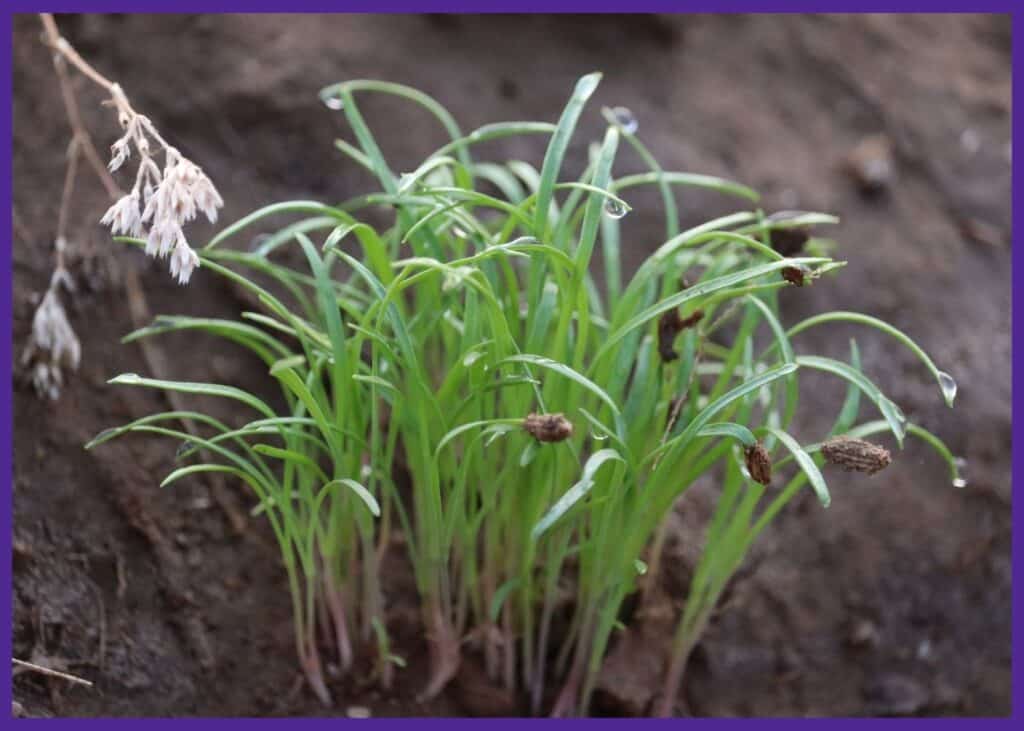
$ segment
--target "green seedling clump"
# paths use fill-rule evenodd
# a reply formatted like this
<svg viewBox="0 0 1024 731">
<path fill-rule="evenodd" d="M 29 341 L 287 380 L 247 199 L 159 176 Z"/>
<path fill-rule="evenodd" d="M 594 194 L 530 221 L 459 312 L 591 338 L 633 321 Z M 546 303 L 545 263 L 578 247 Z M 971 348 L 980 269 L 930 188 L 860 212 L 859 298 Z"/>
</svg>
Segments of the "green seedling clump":
<svg viewBox="0 0 1024 731">
<path fill-rule="evenodd" d="M 401 543 L 414 570 L 432 662 L 422 697 L 437 695 L 458 671 L 463 651 L 479 652 L 489 677 L 528 699 L 533 713 L 585 714 L 627 598 L 656 579 L 667 516 L 701 477 L 717 486 L 717 503 L 665 664 L 665 681 L 652 712 L 670 715 L 689 655 L 724 589 L 758 536 L 798 492 L 808 486 L 826 508 L 831 500 L 822 471 L 826 459 L 867 473 L 888 465 L 889 452 L 865 439 L 888 432 L 900 447 L 907 434 L 923 438 L 947 460 L 957 485 L 956 463 L 940 440 L 912 423 L 863 371 L 855 340 L 845 361 L 799 352 L 800 334 L 819 325 L 845 323 L 870 327 L 917 355 L 951 406 L 956 386 L 908 336 L 878 319 L 854 312 L 829 312 L 786 327 L 779 312 L 780 289 L 827 285 L 843 266 L 816 232 L 838 221 L 830 215 L 805 212 L 764 213 L 750 187 L 715 177 L 664 171 L 637 136 L 637 122 L 625 108 L 603 110 L 607 126 L 578 181 L 564 180 L 563 159 L 599 74 L 580 78 L 557 123 L 492 123 L 466 134 L 439 103 L 419 91 L 391 83 L 352 80 L 322 90 L 324 105 L 346 119 L 356 140 L 336 142 L 345 160 L 371 173 L 380 189 L 335 205 L 302 200 L 274 203 L 230 225 L 199 250 L 198 281 L 221 276 L 252 293 L 262 307 L 235 320 L 165 316 L 129 336 L 130 340 L 193 329 L 231 340 L 261 358 L 282 396 L 280 409 L 237 387 L 121 375 L 111 382 L 232 399 L 253 418 L 237 429 L 197 412 L 159 413 L 102 434 L 91 445 L 134 431 L 169 436 L 185 443 L 164 486 L 199 472 L 224 472 L 248 486 L 278 540 L 292 595 L 298 659 L 315 693 L 330 703 L 320 655 L 327 649 L 345 671 L 367 650 L 384 686 L 402 660 L 391 652 L 381 562 L 389 547 Z M 356 101 L 368 94 L 394 95 L 429 112 L 452 139 L 409 173 L 393 173 Z M 661 194 L 664 240 L 631 274 L 624 269 L 620 228 L 632 190 L 651 186 Z M 802 373 L 820 371 L 847 383 L 833 428 L 810 445 L 792 436 Z M 736 200 L 739 211 L 681 231 L 676 198 L 696 186 Z M 547 142 L 543 163 L 481 161 L 474 155 L 485 142 L 527 134 Z M 223 245 L 235 236 L 266 233 L 255 250 L 237 251 Z M 185 417 L 204 427 L 199 437 L 174 426 Z M 640 171 L 616 177 L 612 170 L 632 164 Z M 556 619 L 569 615 L 568 630 L 556 630 Z M 862 423 L 862 406 L 878 416 Z"/>
</svg>

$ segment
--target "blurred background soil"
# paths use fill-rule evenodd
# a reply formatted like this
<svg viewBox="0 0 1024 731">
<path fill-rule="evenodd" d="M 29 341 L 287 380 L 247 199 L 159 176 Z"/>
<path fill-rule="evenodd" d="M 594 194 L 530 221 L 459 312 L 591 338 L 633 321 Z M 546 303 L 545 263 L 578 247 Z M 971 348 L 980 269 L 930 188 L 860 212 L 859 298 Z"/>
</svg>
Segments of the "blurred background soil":
<svg viewBox="0 0 1024 731">
<path fill-rule="evenodd" d="M 911 439 L 888 470 L 871 479 L 827 473 L 835 500 L 826 513 L 808 495 L 764 535 L 692 660 L 679 710 L 696 715 L 1006 715 L 1011 705 L 1011 560 L 1010 20 L 1004 16 L 119 16 L 57 16 L 61 29 L 87 60 L 123 86 L 135 105 L 214 179 L 226 201 L 225 221 L 281 199 L 341 200 L 367 191 L 372 181 L 332 147 L 344 121 L 319 103 L 316 92 L 327 83 L 363 76 L 414 85 L 446 104 L 465 130 L 507 118 L 555 121 L 577 77 L 595 69 L 605 73 L 571 149 L 568 171 L 576 174 L 601 127 L 600 106 L 626 105 L 639 119 L 641 137 L 666 169 L 724 175 L 762 190 L 764 208 L 823 210 L 843 218 L 831 231 L 849 265 L 840 276 L 782 294 L 787 322 L 826 309 L 851 309 L 882 317 L 911 334 L 961 384 L 955 410 L 946 409 L 935 384 L 910 353 L 874 331 L 836 326 L 801 335 L 796 348 L 846 358 L 849 337 L 857 335 L 865 369 L 915 421 L 937 433 L 967 462 L 968 490 L 956 490 L 935 453 Z M 91 689 L 19 672 L 13 695 L 26 715 L 320 715 L 363 706 L 375 715 L 457 715 L 503 711 L 462 681 L 429 705 L 414 702 L 426 662 L 408 572 L 396 556 L 388 589 L 396 650 L 411 662 L 389 694 L 359 680 L 333 680 L 335 708 L 323 709 L 297 681 L 287 591 L 268 528 L 256 519 L 237 532 L 228 518 L 250 506 L 234 485 L 215 495 L 199 480 L 162 492 L 157 485 L 174 460 L 172 443 L 128 438 L 87 454 L 81 445 L 102 429 L 168 406 L 157 393 L 105 385 L 117 372 L 151 372 L 137 344 L 118 344 L 134 324 L 126 282 L 137 272 L 151 312 L 235 316 L 244 304 L 201 269 L 188 289 L 175 286 L 161 265 L 116 247 L 96 222 L 108 203 L 90 171 L 82 170 L 73 206 L 73 273 L 81 288 L 68 310 L 83 347 L 82 365 L 56 403 L 42 402 L 17 378 L 14 393 L 14 655 L 95 680 Z M 25 344 L 36 299 L 47 285 L 69 131 L 37 18 L 19 15 L 14 23 L 14 356 Z M 173 378 L 219 381 L 268 392 L 261 365 L 219 342 L 180 338 L 160 341 L 165 364 Z M 434 121 L 405 103 L 367 97 L 362 107 L 395 171 L 407 170 L 444 141 Z M 679 604 L 713 492 L 704 488 L 678 505 L 662 589 Z M 641 703 L 657 645 L 640 636 L 623 662 L 634 686 L 604 691 L 594 712 L 626 713 Z M 843 394 L 839 384 L 805 376 L 798 436 L 809 443 L 829 426 Z M 636 194 L 623 225 L 624 244 L 633 265 L 660 243 L 658 196 Z M 884 161 L 887 147 L 891 171 L 882 191 L 868 194 L 846 170 L 850 153 Z M 113 120 L 97 92 L 78 78 L 86 121 L 101 148 L 114 140 Z M 684 190 L 678 196 L 685 225 L 731 210 L 733 201 Z M 541 160 L 545 142 L 529 137 L 490 149 L 499 159 Z M 221 403 L 199 404 L 232 422 L 240 418 Z M 640 170 L 640 161 L 625 155 L 616 173 Z"/>
</svg>

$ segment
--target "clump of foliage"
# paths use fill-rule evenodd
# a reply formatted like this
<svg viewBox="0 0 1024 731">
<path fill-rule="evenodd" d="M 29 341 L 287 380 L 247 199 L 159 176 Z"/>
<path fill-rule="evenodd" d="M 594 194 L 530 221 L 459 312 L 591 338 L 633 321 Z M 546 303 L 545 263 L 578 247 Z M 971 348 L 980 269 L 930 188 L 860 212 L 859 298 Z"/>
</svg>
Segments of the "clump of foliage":
<svg viewBox="0 0 1024 731">
<path fill-rule="evenodd" d="M 119 376 L 111 382 L 231 398 L 255 415 L 243 428 L 231 428 L 199 412 L 159 413 L 101 434 L 90 446 L 133 431 L 181 439 L 180 460 L 202 453 L 217 460 L 184 464 L 165 478 L 164 485 L 206 470 L 228 473 L 250 486 L 279 543 L 293 598 L 297 655 L 313 689 L 328 702 L 316 625 L 329 630 L 340 667 L 351 668 L 358 647 L 376 647 L 376 667 L 385 685 L 399 659 L 390 653 L 381 559 L 398 532 L 415 573 L 433 664 L 423 695 L 436 695 L 457 672 L 466 637 L 477 638 L 490 677 L 529 696 L 533 712 L 585 713 L 625 600 L 654 575 L 666 517 L 686 491 L 705 475 L 720 485 L 718 502 L 666 662 L 665 685 L 655 712 L 669 714 L 688 658 L 723 590 L 754 541 L 796 494 L 808 484 L 825 507 L 831 498 L 820 468 L 827 457 L 848 469 L 874 472 L 888 464 L 889 452 L 863 439 L 881 432 L 924 437 L 957 469 L 943 443 L 908 420 L 863 371 L 855 341 L 848 362 L 797 352 L 798 334 L 841 321 L 871 326 L 912 350 L 930 371 L 951 406 L 956 386 L 907 335 L 868 315 L 834 311 L 785 327 L 777 298 L 783 288 L 825 284 L 843 265 L 810 230 L 837 222 L 831 215 L 795 212 L 766 215 L 756 207 L 757 193 L 742 185 L 710 176 L 663 171 L 636 135 L 637 122 L 625 108 L 603 110 L 608 125 L 577 182 L 562 181 L 563 159 L 582 111 L 601 78 L 595 73 L 579 80 L 557 124 L 522 122 L 488 124 L 466 135 L 442 106 L 417 90 L 383 82 L 349 81 L 322 90 L 322 101 L 347 119 L 356 142 L 337 141 L 348 161 L 372 173 L 381 190 L 334 205 L 305 201 L 274 203 L 225 228 L 199 251 L 201 277 L 222 276 L 253 293 L 263 307 L 236 320 L 163 316 L 127 340 L 184 330 L 202 331 L 234 341 L 262 358 L 281 391 L 284 410 L 234 386 Z M 452 138 L 412 172 L 392 172 L 355 99 L 369 93 L 396 95 L 429 111 Z M 656 186 L 664 206 L 664 241 L 630 276 L 622 269 L 620 226 L 631 188 Z M 803 445 L 791 435 L 803 371 L 827 372 L 849 384 L 833 428 L 817 444 Z M 689 186 L 712 189 L 751 208 L 680 231 L 676 191 Z M 530 134 L 549 140 L 540 169 L 522 161 L 480 162 L 471 154 L 480 142 Z M 298 219 L 266 235 L 255 250 L 233 251 L 222 244 L 285 213 Z M 616 178 L 613 167 L 623 151 L 645 169 Z M 199 438 L 171 427 L 181 417 L 207 427 Z M 555 638 L 552 622 L 569 608 L 570 630 Z M 879 419 L 858 424 L 862 399 L 880 414 Z M 289 266 L 280 254 L 296 246 L 304 266 Z M 367 223 L 383 207 L 390 213 L 386 226 Z"/>
</svg>

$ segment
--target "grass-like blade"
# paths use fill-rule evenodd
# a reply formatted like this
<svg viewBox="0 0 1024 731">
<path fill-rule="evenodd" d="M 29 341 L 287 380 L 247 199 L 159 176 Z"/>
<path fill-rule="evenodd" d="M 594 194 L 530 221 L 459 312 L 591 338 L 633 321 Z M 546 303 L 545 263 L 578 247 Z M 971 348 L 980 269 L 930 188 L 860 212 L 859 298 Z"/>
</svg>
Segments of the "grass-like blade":
<svg viewBox="0 0 1024 731">
<path fill-rule="evenodd" d="M 560 518 L 587 495 L 594 485 L 596 472 L 608 461 L 625 461 L 621 455 L 614 449 L 602 449 L 590 456 L 586 463 L 580 480 L 576 483 L 555 503 L 535 526 L 532 531 L 532 536 L 535 541 L 542 535 Z"/>
</svg>

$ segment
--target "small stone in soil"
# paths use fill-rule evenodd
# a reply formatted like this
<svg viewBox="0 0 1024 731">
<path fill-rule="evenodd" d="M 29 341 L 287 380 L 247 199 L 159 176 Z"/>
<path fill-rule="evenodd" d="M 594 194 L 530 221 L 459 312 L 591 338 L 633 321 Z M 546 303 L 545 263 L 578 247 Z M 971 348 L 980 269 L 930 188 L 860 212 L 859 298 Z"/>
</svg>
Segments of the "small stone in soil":
<svg viewBox="0 0 1024 731">
<path fill-rule="evenodd" d="M 349 718 L 362 719 L 369 718 L 373 715 L 369 708 L 362 706 L 349 706 L 346 710 L 346 714 Z"/>
<path fill-rule="evenodd" d="M 927 688 L 912 677 L 894 673 L 887 673 L 869 682 L 864 691 L 865 698 L 870 704 L 868 710 L 872 715 L 907 716 L 920 712 L 927 706 L 930 700 L 930 694 Z"/>
<path fill-rule="evenodd" d="M 12 544 L 12 550 L 16 557 L 31 558 L 33 552 L 30 544 L 26 541 L 18 538 L 14 538 Z"/>
<path fill-rule="evenodd" d="M 885 134 L 879 134 L 866 137 L 859 142 L 848 155 L 846 159 L 847 170 L 858 186 L 863 195 L 876 195 L 885 191 L 893 180 L 895 167 L 891 141 Z"/>
<path fill-rule="evenodd" d="M 879 632 L 877 626 L 869 620 L 862 619 L 855 622 L 851 628 L 847 638 L 847 642 L 850 646 L 857 647 L 877 647 L 879 640 Z"/>
<path fill-rule="evenodd" d="M 201 511 L 207 510 L 212 507 L 213 502 L 209 495 L 202 494 L 204 495 L 198 495 L 188 502 L 188 510 Z"/>
</svg>

